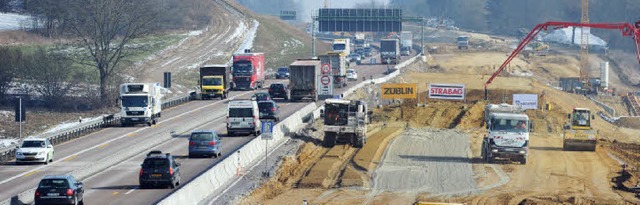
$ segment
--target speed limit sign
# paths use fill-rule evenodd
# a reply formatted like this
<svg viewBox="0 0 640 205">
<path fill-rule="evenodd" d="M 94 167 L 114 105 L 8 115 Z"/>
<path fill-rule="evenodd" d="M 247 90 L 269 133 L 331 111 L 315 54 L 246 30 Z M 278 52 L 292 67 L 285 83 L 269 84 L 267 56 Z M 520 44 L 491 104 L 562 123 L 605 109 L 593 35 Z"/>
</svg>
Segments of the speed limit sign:
<svg viewBox="0 0 640 205">
<path fill-rule="evenodd" d="M 322 76 L 321 79 L 321 83 L 324 85 L 328 85 L 330 82 L 330 77 L 325 75 L 326 76 Z"/>
<path fill-rule="evenodd" d="M 325 63 L 326 64 L 322 64 L 321 69 L 322 74 L 330 74 L 331 70 L 331 69 L 330 65 Z"/>
</svg>

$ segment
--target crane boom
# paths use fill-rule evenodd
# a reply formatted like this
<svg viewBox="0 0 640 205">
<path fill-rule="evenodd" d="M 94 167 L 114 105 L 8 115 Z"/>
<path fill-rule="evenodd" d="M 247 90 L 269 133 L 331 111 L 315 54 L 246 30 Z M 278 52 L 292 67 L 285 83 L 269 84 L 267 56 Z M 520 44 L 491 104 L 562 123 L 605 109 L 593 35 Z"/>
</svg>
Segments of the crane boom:
<svg viewBox="0 0 640 205">
<path fill-rule="evenodd" d="M 636 55 L 638 59 L 638 63 L 640 64 L 640 21 L 636 21 L 633 25 L 627 22 L 621 23 L 586 23 L 564 22 L 555 22 L 551 21 L 536 25 L 522 41 L 511 54 L 503 63 L 496 72 L 494 72 L 490 78 L 486 81 L 485 86 L 485 100 L 488 100 L 488 92 L 487 88 L 490 83 L 499 75 L 515 56 L 521 52 L 528 43 L 534 39 L 534 38 L 540 31 L 545 30 L 545 31 L 550 28 L 554 29 L 565 28 L 572 26 L 577 27 L 584 27 L 604 29 L 620 30 L 623 36 L 631 36 L 634 40 L 636 47 Z"/>
</svg>

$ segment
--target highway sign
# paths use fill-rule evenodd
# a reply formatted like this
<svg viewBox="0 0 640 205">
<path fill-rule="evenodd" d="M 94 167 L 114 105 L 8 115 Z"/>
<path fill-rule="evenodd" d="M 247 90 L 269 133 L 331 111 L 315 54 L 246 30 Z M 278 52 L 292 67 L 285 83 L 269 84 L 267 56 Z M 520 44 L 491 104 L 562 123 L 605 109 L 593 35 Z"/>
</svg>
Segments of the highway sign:
<svg viewBox="0 0 640 205">
<path fill-rule="evenodd" d="M 261 136 L 263 140 L 271 140 L 272 138 L 272 131 L 274 123 L 275 122 L 269 121 L 262 121 L 261 132 Z"/>
<path fill-rule="evenodd" d="M 332 76 L 330 75 L 318 75 L 317 78 L 318 95 L 333 96 L 333 89 Z"/>
<path fill-rule="evenodd" d="M 328 85 L 331 81 L 329 76 L 325 75 L 324 74 L 321 78 L 321 83 L 324 85 Z"/>
<path fill-rule="evenodd" d="M 326 64 L 322 64 L 321 69 L 321 73 L 324 74 L 330 74 L 331 72 L 331 68 L 329 64 L 325 63 Z"/>
</svg>

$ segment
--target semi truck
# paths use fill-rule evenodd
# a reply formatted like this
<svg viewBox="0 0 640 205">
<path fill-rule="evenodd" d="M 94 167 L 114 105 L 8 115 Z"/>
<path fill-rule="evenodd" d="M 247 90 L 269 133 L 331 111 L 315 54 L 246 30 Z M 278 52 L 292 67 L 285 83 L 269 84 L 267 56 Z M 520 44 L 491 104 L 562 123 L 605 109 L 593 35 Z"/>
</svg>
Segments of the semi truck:
<svg viewBox="0 0 640 205">
<path fill-rule="evenodd" d="M 334 85 L 340 88 L 347 86 L 346 71 L 349 67 L 345 54 L 340 52 L 328 52 L 327 54 L 318 56 L 322 64 L 330 64 L 331 70 L 333 77 L 333 81 Z"/>
<path fill-rule="evenodd" d="M 120 90 L 121 110 L 120 114 L 122 127 L 138 124 L 146 124 L 150 126 L 157 123 L 157 121 L 161 116 L 162 101 L 163 95 L 160 83 L 127 83 L 120 85 Z"/>
<path fill-rule="evenodd" d="M 239 90 L 254 90 L 258 88 L 262 88 L 264 84 L 265 78 L 265 57 L 264 53 L 252 53 L 248 48 L 245 53 L 235 54 L 233 56 L 233 64 L 232 68 L 233 78 L 233 88 Z"/>
<path fill-rule="evenodd" d="M 324 120 L 324 134 L 323 145 L 326 147 L 332 147 L 337 143 L 348 143 L 357 148 L 363 147 L 366 142 L 366 131 L 367 133 L 366 125 L 368 123 L 368 114 L 367 105 L 363 101 L 355 100 L 331 99 L 326 99 L 325 101 L 324 110 L 321 110 Z"/>
<path fill-rule="evenodd" d="M 563 150 L 573 150 L 592 151 L 596 151 L 597 140 L 598 138 L 597 133 L 591 126 L 591 120 L 595 120 L 595 116 L 590 114 L 590 109 L 586 108 L 574 108 L 571 114 L 568 114 L 568 118 L 570 122 L 568 122 L 564 125 L 565 129 L 563 135 Z"/>
<path fill-rule="evenodd" d="M 349 56 L 351 53 L 350 43 L 350 39 L 346 38 L 344 39 L 334 39 L 332 45 L 332 51 L 335 52 L 340 52 L 344 53 L 345 56 Z"/>
<path fill-rule="evenodd" d="M 518 109 L 504 105 L 494 105 L 490 104 L 485 107 L 485 114 L 487 133 L 484 137 L 481 150 L 482 159 L 487 163 L 492 163 L 497 159 L 503 159 L 520 162 L 522 165 L 527 163 L 529 135 L 533 129 L 533 125 L 528 116 Z"/>
<path fill-rule="evenodd" d="M 412 43 L 413 38 L 413 34 L 409 31 L 403 31 L 400 36 L 401 42 L 401 55 L 404 56 L 409 56 L 411 53 L 413 42 Z"/>
<path fill-rule="evenodd" d="M 226 98 L 231 87 L 231 82 L 229 81 L 231 78 L 231 68 L 227 65 L 222 64 L 220 65 L 207 65 L 200 68 L 200 77 L 199 82 L 201 94 L 201 97 L 203 100 L 215 98 L 219 97 L 221 101 Z"/>
<path fill-rule="evenodd" d="M 318 98 L 317 85 L 317 76 L 320 76 L 321 74 L 320 68 L 321 64 L 320 60 L 312 59 L 305 59 L 303 60 L 297 60 L 292 63 L 289 68 L 290 74 L 289 86 L 290 92 L 290 98 L 291 102 L 295 102 L 303 99 L 304 98 L 309 98 L 315 102 Z"/>
<path fill-rule="evenodd" d="M 397 39 L 382 39 L 380 44 L 380 48 L 381 60 L 382 64 L 396 64 L 400 62 L 400 51 L 399 40 Z"/>
</svg>

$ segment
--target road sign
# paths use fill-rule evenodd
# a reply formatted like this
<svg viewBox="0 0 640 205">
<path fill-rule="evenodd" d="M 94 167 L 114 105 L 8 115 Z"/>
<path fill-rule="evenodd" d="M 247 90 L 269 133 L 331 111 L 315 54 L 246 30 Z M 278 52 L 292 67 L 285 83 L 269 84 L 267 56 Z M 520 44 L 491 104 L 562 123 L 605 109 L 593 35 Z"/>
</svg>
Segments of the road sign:
<svg viewBox="0 0 640 205">
<path fill-rule="evenodd" d="M 328 85 L 330 82 L 331 81 L 329 76 L 325 75 L 324 74 L 321 78 L 321 83 L 324 85 Z"/>
<path fill-rule="evenodd" d="M 272 140 L 272 131 L 274 123 L 275 122 L 269 121 L 262 121 L 261 132 L 261 136 L 263 140 Z"/>
<path fill-rule="evenodd" d="M 331 72 L 331 68 L 329 64 L 327 63 L 323 64 L 322 63 L 321 69 L 321 73 L 324 74 L 330 74 Z"/>
</svg>

